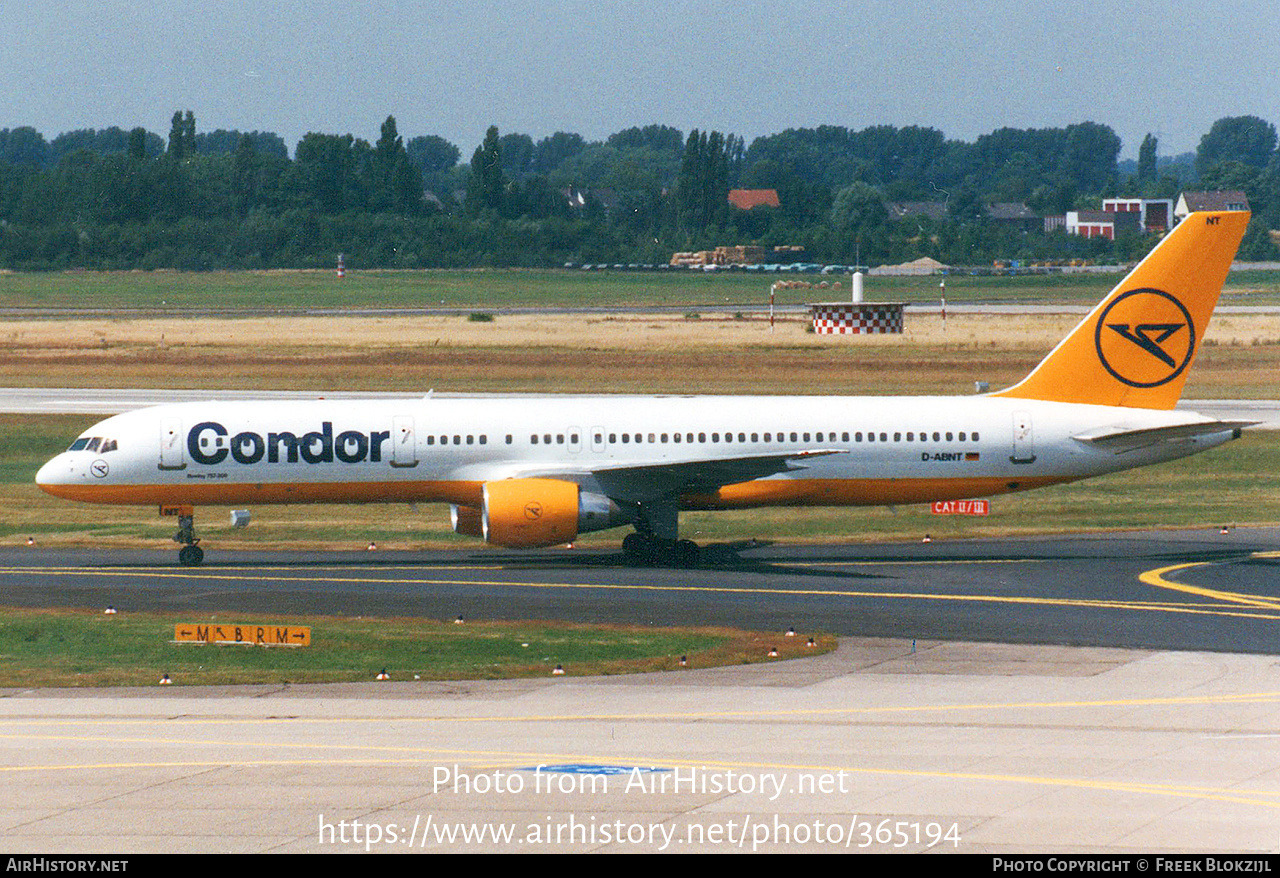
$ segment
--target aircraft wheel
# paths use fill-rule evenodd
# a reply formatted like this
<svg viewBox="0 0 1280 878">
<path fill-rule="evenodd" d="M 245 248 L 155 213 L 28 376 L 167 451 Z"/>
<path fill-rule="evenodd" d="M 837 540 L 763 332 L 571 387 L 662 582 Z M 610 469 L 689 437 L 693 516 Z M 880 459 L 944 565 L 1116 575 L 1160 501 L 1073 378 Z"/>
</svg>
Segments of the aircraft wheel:
<svg viewBox="0 0 1280 878">
<path fill-rule="evenodd" d="M 675 566 L 688 568 L 696 565 L 699 557 L 699 548 L 697 544 L 690 540 L 683 539 L 676 542 L 671 553 L 671 557 Z"/>
<path fill-rule="evenodd" d="M 628 563 L 636 565 L 645 565 L 653 563 L 656 546 L 656 541 L 646 535 L 637 532 L 633 532 L 625 537 L 622 543 L 622 550 Z"/>
<path fill-rule="evenodd" d="M 184 566 L 198 566 L 202 563 L 204 555 L 203 550 L 199 547 L 195 545 L 183 546 L 179 553 L 179 562 Z"/>
</svg>

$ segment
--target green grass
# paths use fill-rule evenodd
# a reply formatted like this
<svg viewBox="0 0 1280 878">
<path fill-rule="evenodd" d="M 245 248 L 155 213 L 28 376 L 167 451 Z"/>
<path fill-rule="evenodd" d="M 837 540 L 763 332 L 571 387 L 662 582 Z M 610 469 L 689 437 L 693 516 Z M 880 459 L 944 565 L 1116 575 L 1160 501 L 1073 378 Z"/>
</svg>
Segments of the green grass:
<svg viewBox="0 0 1280 878">
<path fill-rule="evenodd" d="M 181 313 L 190 310 L 293 310 L 311 308 L 500 308 L 518 306 L 658 306 L 767 304 L 770 286 L 775 280 L 842 281 L 842 290 L 778 290 L 777 303 L 786 305 L 846 297 L 849 277 L 732 272 L 650 271 L 496 270 L 350 271 L 344 280 L 327 271 L 209 272 L 65 272 L 0 274 L 0 308 L 137 308 Z M 953 276 L 946 279 L 947 302 L 1093 303 L 1118 281 L 1117 274 L 1076 274 L 1027 277 L 983 277 Z M 933 303 L 940 297 L 939 277 L 876 277 L 867 279 L 867 295 L 870 300 Z M 1280 303 L 1280 272 L 1247 271 L 1230 276 L 1224 301 L 1263 304 Z"/>
<path fill-rule="evenodd" d="M 779 660 L 767 657 L 769 645 L 777 646 L 781 659 L 818 654 L 834 648 L 834 637 L 815 634 L 816 649 L 803 646 L 812 632 L 793 638 L 723 629 L 663 629 L 540 622 L 446 622 L 427 620 L 320 617 L 263 617 L 252 614 L 188 615 L 93 611 L 0 609 L 0 687 L 156 685 L 166 673 L 175 685 L 267 684 L 371 681 L 384 668 L 393 681 L 543 677 L 562 664 L 566 676 L 630 673 L 678 669 L 680 656 L 687 655 L 689 668 Z M 172 644 L 175 624 L 204 623 L 285 624 L 311 627 L 311 646 L 298 648 Z"/>
</svg>

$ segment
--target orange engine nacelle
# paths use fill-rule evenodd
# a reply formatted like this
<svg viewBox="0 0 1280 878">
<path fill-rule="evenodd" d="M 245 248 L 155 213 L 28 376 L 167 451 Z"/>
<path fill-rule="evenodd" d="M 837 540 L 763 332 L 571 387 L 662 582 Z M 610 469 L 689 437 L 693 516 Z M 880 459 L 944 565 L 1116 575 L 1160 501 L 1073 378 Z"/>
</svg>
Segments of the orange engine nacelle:
<svg viewBox="0 0 1280 878">
<path fill-rule="evenodd" d="M 543 547 L 573 541 L 579 530 L 579 486 L 575 483 L 555 479 L 528 478 L 486 482 L 482 488 L 481 524 L 483 537 L 488 543 L 511 548 Z"/>
</svg>

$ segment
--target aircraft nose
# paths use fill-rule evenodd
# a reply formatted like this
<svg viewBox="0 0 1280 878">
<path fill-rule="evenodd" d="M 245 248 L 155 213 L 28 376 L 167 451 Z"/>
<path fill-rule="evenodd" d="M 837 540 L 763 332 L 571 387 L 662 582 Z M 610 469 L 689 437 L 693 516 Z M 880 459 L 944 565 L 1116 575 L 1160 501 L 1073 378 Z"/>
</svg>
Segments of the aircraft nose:
<svg viewBox="0 0 1280 878">
<path fill-rule="evenodd" d="M 72 465 L 66 454 L 61 454 L 47 462 L 38 470 L 35 479 L 37 485 L 48 492 L 51 487 L 68 484 L 73 480 L 75 473 Z"/>
</svg>

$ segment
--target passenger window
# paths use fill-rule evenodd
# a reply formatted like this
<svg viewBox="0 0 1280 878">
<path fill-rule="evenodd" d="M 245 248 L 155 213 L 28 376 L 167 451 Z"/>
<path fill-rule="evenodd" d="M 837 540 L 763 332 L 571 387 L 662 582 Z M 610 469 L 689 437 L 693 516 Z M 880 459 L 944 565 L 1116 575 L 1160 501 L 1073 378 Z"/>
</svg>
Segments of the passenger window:
<svg viewBox="0 0 1280 878">
<path fill-rule="evenodd" d="M 879 434 L 879 441 L 884 442 L 888 441 L 887 438 L 887 434 L 883 432 Z"/>
<path fill-rule="evenodd" d="M 428 435 L 426 438 L 426 444 L 429 446 L 434 445 L 435 439 L 434 435 Z"/>
<path fill-rule="evenodd" d="M 538 436 L 534 433 L 530 438 L 531 444 L 536 445 L 538 444 Z"/>
<path fill-rule="evenodd" d="M 513 436 L 510 434 L 506 434 L 505 439 L 505 443 L 509 445 L 513 443 Z"/>
<path fill-rule="evenodd" d="M 565 441 L 564 434 L 556 434 L 556 444 L 563 445 Z"/>
<path fill-rule="evenodd" d="M 960 432 L 958 436 L 959 441 L 963 442 L 966 441 L 966 433 L 964 432 Z"/>
<path fill-rule="evenodd" d="M 972 441 L 977 442 L 979 441 L 979 433 L 975 432 L 971 434 Z"/>
<path fill-rule="evenodd" d="M 906 441 L 910 442 L 914 440 L 914 433 L 909 431 L 906 435 Z"/>
<path fill-rule="evenodd" d="M 474 435 L 466 435 L 466 444 L 471 446 L 474 442 Z"/>
<path fill-rule="evenodd" d="M 902 434 L 899 432 L 895 432 L 893 442 L 902 442 Z"/>
<path fill-rule="evenodd" d="M 953 433 L 951 432 L 947 432 L 946 435 L 946 440 L 949 442 L 953 440 Z"/>
<path fill-rule="evenodd" d="M 938 432 L 934 432 L 932 437 L 934 442 L 936 442 L 940 441 L 940 435 Z"/>
</svg>

